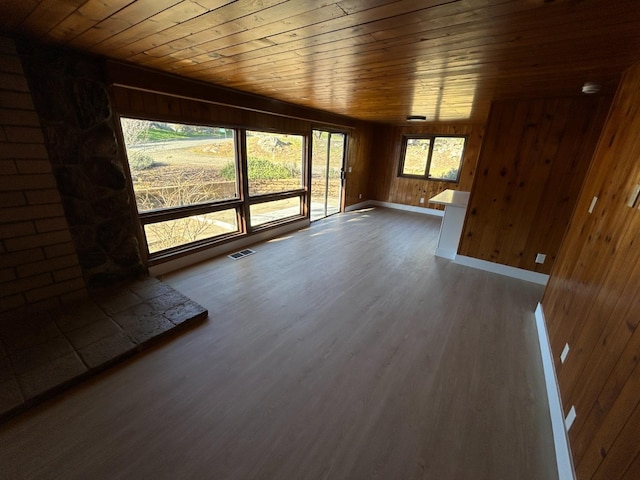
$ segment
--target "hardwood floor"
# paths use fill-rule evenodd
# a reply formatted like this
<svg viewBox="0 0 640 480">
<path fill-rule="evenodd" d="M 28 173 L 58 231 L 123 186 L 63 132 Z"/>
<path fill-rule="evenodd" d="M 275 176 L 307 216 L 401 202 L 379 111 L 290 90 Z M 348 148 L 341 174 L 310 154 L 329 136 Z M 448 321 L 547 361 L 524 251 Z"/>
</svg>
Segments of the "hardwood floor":
<svg viewBox="0 0 640 480">
<path fill-rule="evenodd" d="M 219 479 L 435 479 L 550 480 L 557 479 L 551 430 L 533 315 L 542 287 L 461 266 L 433 256 L 440 219 L 417 214 L 378 209 L 330 217 L 306 230 L 253 247 L 257 254 L 234 261 L 225 256 L 167 276 L 164 280 L 210 310 L 209 321 L 0 426 L 0 478 Z"/>
</svg>

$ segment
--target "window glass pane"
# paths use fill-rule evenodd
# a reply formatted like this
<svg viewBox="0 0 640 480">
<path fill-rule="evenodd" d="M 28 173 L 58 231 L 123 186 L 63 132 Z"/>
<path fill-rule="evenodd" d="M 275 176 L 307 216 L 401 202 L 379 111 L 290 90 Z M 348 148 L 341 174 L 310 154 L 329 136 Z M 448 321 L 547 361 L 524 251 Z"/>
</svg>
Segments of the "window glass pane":
<svg viewBox="0 0 640 480">
<path fill-rule="evenodd" d="M 429 171 L 429 178 L 433 179 L 452 180 L 454 181 L 458 179 L 459 172 L 465 141 L 465 137 L 436 137 L 434 140 L 434 146 Z"/>
<path fill-rule="evenodd" d="M 247 138 L 246 142 L 249 189 L 249 195 L 253 196 L 299 189 L 303 186 L 302 178 L 304 154 L 304 137 L 299 135 L 292 135 L 247 131 Z"/>
<path fill-rule="evenodd" d="M 235 209 L 220 211 L 150 224 L 144 226 L 149 252 L 154 253 L 169 248 L 186 244 L 192 242 L 238 231 L 237 218 Z"/>
<path fill-rule="evenodd" d="M 425 175 L 431 139 L 427 138 L 408 138 L 407 141 L 403 166 L 402 174 L 407 175 Z"/>
<path fill-rule="evenodd" d="M 237 198 L 236 165 L 234 135 L 234 130 L 214 127 L 122 118 L 121 122 L 137 205 L 139 212 Z"/>
<path fill-rule="evenodd" d="M 344 155 L 345 137 L 343 134 L 332 133 L 331 137 L 329 165 L 327 204 L 327 214 L 330 215 L 334 213 L 338 213 L 340 210 L 342 187 L 342 180 L 341 175 L 343 164 Z"/>
<path fill-rule="evenodd" d="M 251 223 L 253 227 L 269 222 L 283 219 L 301 214 L 300 203 L 300 197 L 294 197 L 289 199 L 279 200 L 252 205 L 250 207 Z"/>
</svg>

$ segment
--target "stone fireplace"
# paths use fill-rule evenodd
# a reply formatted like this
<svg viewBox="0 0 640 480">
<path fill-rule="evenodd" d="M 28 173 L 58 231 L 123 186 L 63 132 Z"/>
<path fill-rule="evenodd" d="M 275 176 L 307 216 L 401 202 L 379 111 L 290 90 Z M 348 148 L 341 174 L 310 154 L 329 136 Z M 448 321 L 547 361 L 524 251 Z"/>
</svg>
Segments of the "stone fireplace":
<svg viewBox="0 0 640 480">
<path fill-rule="evenodd" d="M 168 285 L 148 276 L 139 249 L 135 211 L 118 141 L 102 62 L 70 51 L 0 37 L 0 167 L 0 393 L 0 421 L 75 383 L 141 350 L 158 339 L 207 317 L 207 310 Z"/>
<path fill-rule="evenodd" d="M 23 42 L 18 47 L 35 106 L 38 112 L 47 148 L 71 234 L 86 283 L 89 288 L 104 286 L 139 274 L 146 271 L 141 261 L 130 191 L 122 163 L 123 153 L 115 135 L 115 118 L 110 104 L 105 72 L 101 61 L 69 51 Z"/>
</svg>

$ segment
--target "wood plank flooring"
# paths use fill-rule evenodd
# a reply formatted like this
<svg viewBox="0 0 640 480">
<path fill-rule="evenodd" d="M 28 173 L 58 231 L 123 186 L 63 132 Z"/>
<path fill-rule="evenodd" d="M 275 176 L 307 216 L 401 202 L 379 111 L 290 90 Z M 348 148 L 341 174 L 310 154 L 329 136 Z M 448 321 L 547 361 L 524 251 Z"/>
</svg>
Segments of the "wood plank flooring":
<svg viewBox="0 0 640 480">
<path fill-rule="evenodd" d="M 542 291 L 539 286 L 464 267 L 433 256 L 440 219 L 417 214 L 377 209 L 338 215 L 312 225 L 309 229 L 252 247 L 257 253 L 237 261 L 222 257 L 170 275 L 164 280 L 210 310 L 209 321 L 79 386 L 0 427 L 0 479 L 42 478 L 179 479 L 556 479 L 553 443 L 533 314 Z"/>
</svg>

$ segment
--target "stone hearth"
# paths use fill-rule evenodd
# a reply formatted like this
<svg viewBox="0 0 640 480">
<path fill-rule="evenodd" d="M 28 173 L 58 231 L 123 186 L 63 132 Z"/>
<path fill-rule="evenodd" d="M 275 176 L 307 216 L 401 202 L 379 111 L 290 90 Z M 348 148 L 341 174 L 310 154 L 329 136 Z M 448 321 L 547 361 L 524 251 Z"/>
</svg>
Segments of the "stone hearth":
<svg viewBox="0 0 640 480">
<path fill-rule="evenodd" d="M 167 285 L 152 277 L 146 277 L 115 287 L 93 291 L 90 298 L 79 303 L 69 305 L 57 310 L 33 314 L 18 321 L 14 318 L 0 320 L 0 420 L 24 409 L 141 350 L 155 340 L 179 328 L 207 318 L 207 310 Z"/>
</svg>

